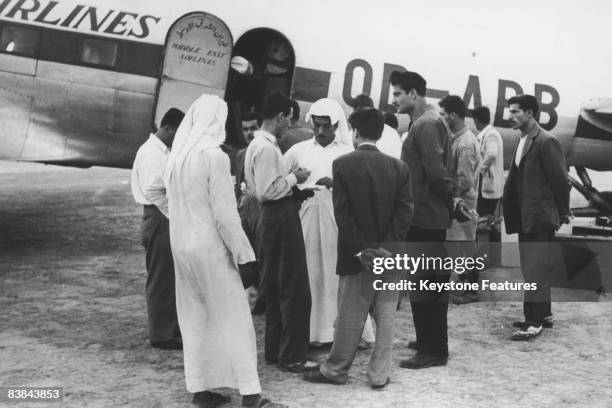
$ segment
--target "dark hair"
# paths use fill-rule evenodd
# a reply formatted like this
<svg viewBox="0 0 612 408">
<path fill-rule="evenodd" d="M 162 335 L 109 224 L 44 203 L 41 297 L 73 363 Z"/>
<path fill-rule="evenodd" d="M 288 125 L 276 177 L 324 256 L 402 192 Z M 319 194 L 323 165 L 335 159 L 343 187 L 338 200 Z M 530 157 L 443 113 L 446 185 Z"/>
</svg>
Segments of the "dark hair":
<svg viewBox="0 0 612 408">
<path fill-rule="evenodd" d="M 368 107 L 373 107 L 374 105 L 372 98 L 366 94 L 361 94 L 352 99 L 350 106 L 355 110 Z"/>
<path fill-rule="evenodd" d="M 261 126 L 261 121 L 262 123 L 261 116 L 256 112 L 246 112 L 242 114 L 241 119 L 242 122 L 246 122 L 256 120 L 259 126 Z"/>
<path fill-rule="evenodd" d="M 439 106 L 445 110 L 447 114 L 455 113 L 458 116 L 463 119 L 466 117 L 467 111 L 467 107 L 465 103 L 461 97 L 456 95 L 447 95 L 439 102 Z"/>
<path fill-rule="evenodd" d="M 531 110 L 534 118 L 538 117 L 539 109 L 539 105 L 538 101 L 536 97 L 532 95 L 518 95 L 511 97 L 508 101 L 508 106 L 514 104 L 518 104 L 520 108 L 524 111 Z"/>
<path fill-rule="evenodd" d="M 176 108 L 170 108 L 165 114 L 162 119 L 160 124 L 160 128 L 166 126 L 170 126 L 176 128 L 178 128 L 185 115 L 183 112 Z"/>
<path fill-rule="evenodd" d="M 481 106 L 476 108 L 472 111 L 472 116 L 474 120 L 478 120 L 479 122 L 484 124 L 487 125 L 490 123 L 490 111 L 488 107 Z"/>
<path fill-rule="evenodd" d="M 292 102 L 292 120 L 294 121 L 298 121 L 300 117 L 300 109 L 299 105 L 297 101 L 293 99 Z"/>
<path fill-rule="evenodd" d="M 356 109 L 349 117 L 349 122 L 353 128 L 358 130 L 361 137 L 375 141 L 379 140 L 382 134 L 384 126 L 384 116 L 380 111 L 374 108 L 369 108 Z"/>
<path fill-rule="evenodd" d="M 280 93 L 276 92 L 270 94 L 266 96 L 263 103 L 262 114 L 262 119 L 271 119 L 275 117 L 280 113 L 284 113 L 285 115 L 289 115 L 292 107 L 292 101 L 286 96 Z"/>
<path fill-rule="evenodd" d="M 386 124 L 394 129 L 397 129 L 399 125 L 396 115 L 390 112 L 384 112 L 384 120 L 385 124 Z"/>
<path fill-rule="evenodd" d="M 389 81 L 393 86 L 398 86 L 402 89 L 407 93 L 411 90 L 414 89 L 419 96 L 426 96 L 426 80 L 422 76 L 417 73 L 408 71 L 400 71 L 396 70 L 391 73 Z"/>
</svg>

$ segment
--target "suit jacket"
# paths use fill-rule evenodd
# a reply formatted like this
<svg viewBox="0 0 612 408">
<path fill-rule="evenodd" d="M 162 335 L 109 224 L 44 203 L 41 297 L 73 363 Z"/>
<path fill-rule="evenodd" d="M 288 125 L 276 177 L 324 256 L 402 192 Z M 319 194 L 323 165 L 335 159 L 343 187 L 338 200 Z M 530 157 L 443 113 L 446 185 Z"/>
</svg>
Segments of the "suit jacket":
<svg viewBox="0 0 612 408">
<path fill-rule="evenodd" d="M 233 174 L 235 175 L 235 185 L 234 187 L 237 200 L 239 200 L 241 195 L 241 184 L 245 178 L 244 170 L 245 160 L 246 148 L 240 150 L 236 153 L 233 170 Z"/>
<path fill-rule="evenodd" d="M 361 272 L 362 267 L 356 255 L 367 248 L 379 248 L 386 243 L 403 241 L 412 222 L 413 203 L 407 165 L 401 161 L 382 153 L 374 145 L 360 145 L 355 151 L 335 159 L 332 166 L 333 180 L 333 200 L 335 217 L 338 228 L 338 254 L 336 271 L 338 275 L 355 274 Z"/>
<path fill-rule="evenodd" d="M 484 128 L 479 136 L 480 142 L 480 149 L 481 159 L 479 167 L 479 172 L 482 176 L 482 197 L 488 199 L 498 199 L 502 196 L 504 184 L 503 155 L 503 141 L 501 135 L 491 124 Z"/>
<path fill-rule="evenodd" d="M 504 192 L 502 201 L 506 230 L 508 234 L 520 232 L 525 233 L 535 233 L 556 230 L 560 227 L 562 217 L 569 215 L 569 193 L 571 187 L 569 183 L 566 161 L 559 141 L 550 133 L 540 127 L 536 121 L 532 120 L 528 127 L 522 158 L 518 167 L 515 163 L 517 146 L 515 147 L 511 166 L 504 188 Z"/>
<path fill-rule="evenodd" d="M 413 118 L 408 135 L 403 143 L 401 159 L 409 166 L 411 182 L 411 189 L 414 199 L 414 226 L 429 230 L 439 230 L 448 228 L 451 223 L 451 214 L 453 210 L 453 183 L 448 172 L 451 156 L 451 132 L 444 120 L 432 107 L 428 106 L 420 116 Z"/>
</svg>

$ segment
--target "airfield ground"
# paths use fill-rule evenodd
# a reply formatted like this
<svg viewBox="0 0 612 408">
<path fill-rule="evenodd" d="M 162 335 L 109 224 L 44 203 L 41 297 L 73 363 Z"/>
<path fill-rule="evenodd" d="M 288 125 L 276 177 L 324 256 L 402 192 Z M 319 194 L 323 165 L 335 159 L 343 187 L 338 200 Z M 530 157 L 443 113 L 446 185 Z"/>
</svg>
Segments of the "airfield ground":
<svg viewBox="0 0 612 408">
<path fill-rule="evenodd" d="M 182 353 L 151 349 L 147 341 L 144 289 L 145 275 L 143 250 L 139 245 L 140 208 L 133 203 L 129 188 L 129 170 L 97 168 L 85 170 L 26 164 L 0 164 L 0 376 L 0 386 L 62 386 L 66 394 L 62 404 L 24 403 L 0 405 L 20 407 L 189 407 L 191 398 L 184 386 Z M 397 316 L 392 383 L 382 392 L 370 390 L 365 374 L 369 351 L 359 352 L 347 386 L 314 385 L 302 381 L 299 375 L 286 374 L 262 362 L 264 318 L 255 316 L 260 365 L 259 370 L 266 397 L 293 407 L 612 407 L 612 301 L 593 303 L 554 303 L 555 325 L 534 342 L 510 342 L 511 322 L 522 316 L 520 302 L 484 302 L 449 308 L 450 359 L 447 366 L 415 371 L 399 369 L 398 361 L 411 355 L 405 344 L 414 336 L 409 308 L 404 306 Z M 232 396 L 231 408 L 240 406 L 240 397 L 235 391 L 228 391 Z M 500 272 L 516 278 L 519 269 L 509 268 Z"/>
</svg>

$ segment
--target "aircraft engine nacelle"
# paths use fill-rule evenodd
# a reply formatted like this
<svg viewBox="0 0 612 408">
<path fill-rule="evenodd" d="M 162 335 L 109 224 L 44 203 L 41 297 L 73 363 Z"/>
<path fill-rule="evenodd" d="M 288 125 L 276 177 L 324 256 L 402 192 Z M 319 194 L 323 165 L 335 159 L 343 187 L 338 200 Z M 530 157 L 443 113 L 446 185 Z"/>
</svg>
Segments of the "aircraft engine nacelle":
<svg viewBox="0 0 612 408">
<path fill-rule="evenodd" d="M 570 145 L 568 160 L 570 165 L 579 166 L 598 171 L 608 171 L 612 170 L 612 162 L 609 157 L 612 157 L 612 98 L 599 98 L 587 101 L 582 105 L 578 118 L 575 135 Z"/>
<path fill-rule="evenodd" d="M 586 170 L 587 168 L 600 171 L 607 171 L 612 170 L 610 163 L 610 157 L 612 157 L 612 98 L 599 98 L 587 101 L 582 105 L 579 116 L 574 137 L 570 146 L 568 157 L 569 164 L 575 166 L 581 182 L 570 177 L 570 182 L 589 202 L 589 207 L 573 210 L 575 215 L 589 217 L 601 215 L 608 216 L 612 215 L 612 192 L 600 192 L 594 188 Z"/>
</svg>

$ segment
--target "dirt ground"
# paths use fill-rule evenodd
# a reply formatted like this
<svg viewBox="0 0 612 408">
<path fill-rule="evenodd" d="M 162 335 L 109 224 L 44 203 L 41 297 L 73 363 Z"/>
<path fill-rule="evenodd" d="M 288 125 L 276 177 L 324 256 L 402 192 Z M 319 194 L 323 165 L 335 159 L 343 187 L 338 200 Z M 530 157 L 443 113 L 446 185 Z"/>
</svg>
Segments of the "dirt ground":
<svg viewBox="0 0 612 408">
<path fill-rule="evenodd" d="M 63 403 L 9 404 L 5 406 L 128 407 L 188 407 L 191 399 L 184 386 L 182 352 L 151 350 L 147 340 L 144 292 L 145 275 L 143 250 L 138 244 L 140 208 L 133 203 L 129 188 L 129 171 L 98 168 L 83 170 L 36 165 L 0 164 L 0 386 L 62 386 L 66 392 Z M 266 397 L 296 407 L 612 407 L 612 302 L 595 303 L 554 303 L 555 326 L 533 342 L 510 342 L 511 322 L 521 317 L 521 304 L 517 302 L 483 302 L 461 306 L 450 306 L 449 315 L 450 360 L 447 366 L 415 371 L 398 368 L 399 360 L 412 355 L 405 345 L 414 336 L 409 307 L 404 307 L 397 316 L 393 374 L 390 385 L 382 392 L 369 389 L 365 375 L 369 351 L 360 352 L 352 369 L 348 384 L 343 386 L 315 385 L 302 381 L 299 375 L 287 374 L 263 363 L 263 317 L 255 317 L 262 384 Z M 240 398 L 236 391 L 227 390 L 232 396 L 232 407 L 240 406 Z M 510 268 L 501 272 L 516 277 L 519 270 Z"/>
</svg>

